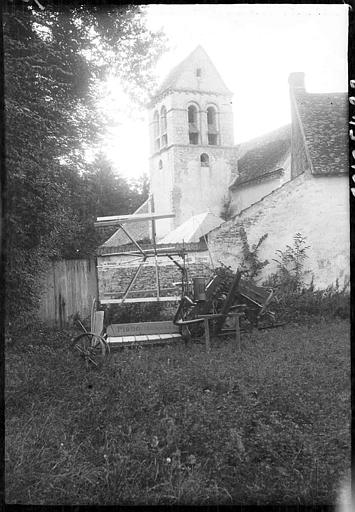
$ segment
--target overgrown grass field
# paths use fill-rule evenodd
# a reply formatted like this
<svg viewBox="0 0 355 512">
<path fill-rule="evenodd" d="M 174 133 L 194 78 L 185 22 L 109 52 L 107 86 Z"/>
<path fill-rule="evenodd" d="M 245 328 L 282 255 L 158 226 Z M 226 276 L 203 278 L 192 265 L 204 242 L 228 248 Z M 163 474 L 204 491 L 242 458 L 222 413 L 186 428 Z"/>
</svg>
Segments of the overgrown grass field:
<svg viewBox="0 0 355 512">
<path fill-rule="evenodd" d="M 104 369 L 88 371 L 69 349 L 72 333 L 46 330 L 25 335 L 6 350 L 6 503 L 57 504 L 268 504 L 314 504 L 335 503 L 340 486 L 350 472 L 350 350 L 348 321 L 334 321 L 289 326 L 242 335 L 242 352 L 234 349 L 230 339 L 214 340 L 210 354 L 206 354 L 201 344 L 126 350 L 114 353 Z"/>
</svg>

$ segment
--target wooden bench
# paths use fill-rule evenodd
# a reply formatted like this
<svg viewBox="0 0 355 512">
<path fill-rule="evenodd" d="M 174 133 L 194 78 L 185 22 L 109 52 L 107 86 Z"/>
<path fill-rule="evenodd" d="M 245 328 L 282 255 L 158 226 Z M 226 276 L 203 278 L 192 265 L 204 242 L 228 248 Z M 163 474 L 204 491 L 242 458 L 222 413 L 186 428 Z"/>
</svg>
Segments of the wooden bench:
<svg viewBox="0 0 355 512">
<path fill-rule="evenodd" d="M 157 321 L 155 322 L 127 323 L 123 324 L 112 324 L 107 327 L 107 341 L 111 349 L 123 347 L 154 345 L 160 345 L 164 344 L 175 343 L 182 340 L 179 327 L 171 321 Z"/>
</svg>

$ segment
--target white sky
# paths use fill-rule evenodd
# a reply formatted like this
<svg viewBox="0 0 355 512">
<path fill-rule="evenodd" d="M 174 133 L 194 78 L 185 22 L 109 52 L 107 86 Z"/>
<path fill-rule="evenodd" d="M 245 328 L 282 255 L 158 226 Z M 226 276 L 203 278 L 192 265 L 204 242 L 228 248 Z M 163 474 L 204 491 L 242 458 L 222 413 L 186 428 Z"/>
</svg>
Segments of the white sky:
<svg viewBox="0 0 355 512">
<path fill-rule="evenodd" d="M 159 83 L 171 69 L 188 55 L 198 44 L 202 45 L 216 66 L 227 86 L 234 93 L 233 102 L 236 144 L 272 130 L 290 122 L 290 112 L 288 88 L 288 74 L 295 71 L 304 71 L 306 75 L 306 89 L 310 92 L 347 91 L 347 49 L 348 5 L 276 5 L 228 4 L 164 5 L 152 4 L 147 7 L 149 29 L 163 29 L 168 38 L 170 49 L 160 60 L 155 70 Z M 148 171 L 149 137 L 146 112 L 137 110 L 120 92 L 117 80 L 113 78 L 107 84 L 107 94 L 103 99 L 105 110 L 109 110 L 111 117 L 108 129 L 105 151 L 117 170 L 125 176 L 134 178 Z"/>
</svg>

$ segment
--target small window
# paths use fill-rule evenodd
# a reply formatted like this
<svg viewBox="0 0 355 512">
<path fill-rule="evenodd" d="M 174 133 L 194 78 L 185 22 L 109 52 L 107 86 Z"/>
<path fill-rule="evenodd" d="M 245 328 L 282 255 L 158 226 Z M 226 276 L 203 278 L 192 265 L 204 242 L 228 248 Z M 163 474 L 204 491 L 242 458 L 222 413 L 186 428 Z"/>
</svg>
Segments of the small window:
<svg viewBox="0 0 355 512">
<path fill-rule="evenodd" d="M 158 166 L 159 168 L 160 171 L 163 167 L 163 163 L 161 159 L 160 158 Z"/>
<path fill-rule="evenodd" d="M 202 75 L 202 70 L 201 68 L 197 68 L 196 71 L 196 75 L 199 79 Z"/>
<path fill-rule="evenodd" d="M 189 139 L 189 143 L 195 145 L 199 144 L 199 139 L 198 118 L 198 113 L 197 109 L 195 105 L 190 105 L 188 108 L 188 119 Z"/>
<path fill-rule="evenodd" d="M 204 153 L 203 152 L 200 156 L 200 161 L 201 167 L 209 167 L 209 158 L 208 154 Z"/>
</svg>

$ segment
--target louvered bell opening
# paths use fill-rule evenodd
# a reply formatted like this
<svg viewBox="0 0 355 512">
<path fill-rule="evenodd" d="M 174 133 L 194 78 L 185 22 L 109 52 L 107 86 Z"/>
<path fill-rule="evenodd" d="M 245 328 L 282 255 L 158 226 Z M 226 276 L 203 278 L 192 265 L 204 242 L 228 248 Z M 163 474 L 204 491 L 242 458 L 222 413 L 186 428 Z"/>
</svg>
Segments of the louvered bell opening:
<svg viewBox="0 0 355 512">
<path fill-rule="evenodd" d="M 215 135 L 217 135 L 218 134 L 217 127 L 213 124 L 214 125 L 210 124 L 208 126 L 208 134 Z"/>
<path fill-rule="evenodd" d="M 199 132 L 197 127 L 196 123 L 189 123 L 189 133 L 193 133 L 197 134 Z"/>
</svg>

